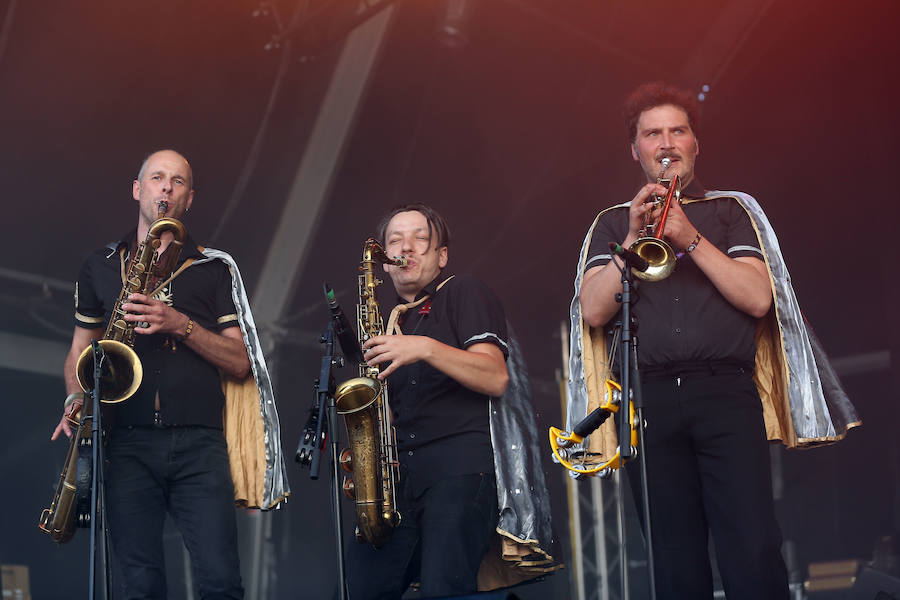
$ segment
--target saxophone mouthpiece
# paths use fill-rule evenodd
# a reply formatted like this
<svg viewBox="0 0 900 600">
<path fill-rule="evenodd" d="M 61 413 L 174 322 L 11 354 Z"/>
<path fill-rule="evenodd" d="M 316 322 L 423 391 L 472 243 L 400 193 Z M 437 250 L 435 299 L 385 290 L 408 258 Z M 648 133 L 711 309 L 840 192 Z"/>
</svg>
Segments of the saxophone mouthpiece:
<svg viewBox="0 0 900 600">
<path fill-rule="evenodd" d="M 157 202 L 158 218 L 162 218 L 168 210 L 169 205 L 168 201 L 162 200 Z"/>
<path fill-rule="evenodd" d="M 395 256 L 393 259 L 393 263 L 395 267 L 396 266 L 403 268 L 408 266 L 409 260 L 404 256 Z"/>
</svg>

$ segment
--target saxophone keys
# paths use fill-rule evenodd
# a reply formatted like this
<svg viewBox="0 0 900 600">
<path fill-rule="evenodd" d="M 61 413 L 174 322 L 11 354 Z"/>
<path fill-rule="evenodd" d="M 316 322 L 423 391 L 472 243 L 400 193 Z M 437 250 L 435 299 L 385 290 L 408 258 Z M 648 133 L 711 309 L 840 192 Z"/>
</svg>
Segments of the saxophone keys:
<svg viewBox="0 0 900 600">
<path fill-rule="evenodd" d="M 356 500 L 355 484 L 351 478 L 344 476 L 342 484 L 342 490 L 345 496 L 351 500 Z"/>
<path fill-rule="evenodd" d="M 350 473 L 353 471 L 353 464 L 352 455 L 349 449 L 343 449 L 339 457 L 339 462 L 341 466 L 345 472 Z"/>
</svg>

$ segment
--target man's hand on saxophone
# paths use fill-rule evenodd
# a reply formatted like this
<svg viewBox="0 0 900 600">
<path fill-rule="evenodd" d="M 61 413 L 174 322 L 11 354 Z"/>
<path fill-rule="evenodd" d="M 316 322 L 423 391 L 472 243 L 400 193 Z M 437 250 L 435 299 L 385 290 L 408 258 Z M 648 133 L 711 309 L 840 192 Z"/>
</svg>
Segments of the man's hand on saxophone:
<svg viewBox="0 0 900 600">
<path fill-rule="evenodd" d="M 179 339 L 183 338 L 191 320 L 188 316 L 178 311 L 161 301 L 143 294 L 133 293 L 128 296 L 128 302 L 121 307 L 129 313 L 124 316 L 126 321 L 140 323 L 135 329 L 137 334 L 147 335 L 159 333 L 175 336 Z"/>
<path fill-rule="evenodd" d="M 85 348 L 89 346 L 94 339 L 101 339 L 104 331 L 102 328 L 92 329 L 87 329 L 75 326 L 71 345 L 65 361 L 63 371 L 66 390 L 70 397 L 82 391 L 78 381 L 75 366 L 80 355 Z M 51 437 L 51 441 L 56 440 L 62 432 L 69 438 L 73 433 L 73 428 L 69 417 L 82 407 L 82 400 L 75 399 L 63 407 L 63 414 Z"/>
<path fill-rule="evenodd" d="M 74 427 L 71 420 L 74 418 L 74 414 L 82 407 L 83 403 L 82 401 L 76 401 L 63 408 L 63 414 L 51 437 L 51 441 L 55 441 L 59 437 L 60 433 L 64 433 L 67 437 L 71 437 Z"/>
<path fill-rule="evenodd" d="M 138 293 L 129 295 L 129 301 L 123 305 L 123 309 L 129 312 L 124 317 L 127 321 L 145 323 L 143 327 L 139 326 L 135 328 L 135 332 L 142 335 L 159 334 L 169 335 L 188 346 L 195 352 L 233 378 L 241 380 L 247 377 L 250 372 L 250 363 L 246 347 L 239 327 L 228 328 L 219 333 L 211 331 L 201 326 L 184 314 L 160 301 Z"/>
<path fill-rule="evenodd" d="M 368 364 L 372 366 L 391 363 L 381 370 L 378 378 L 383 380 L 398 368 L 421 360 L 442 372 L 472 391 L 496 397 L 502 396 L 508 383 L 508 375 L 503 354 L 494 344 L 486 343 L 474 344 L 465 349 L 455 348 L 427 336 L 409 335 L 383 335 L 371 338 L 363 344 L 364 355 Z"/>
<path fill-rule="evenodd" d="M 421 360 L 426 360 L 434 352 L 431 347 L 433 340 L 427 337 L 410 335 L 399 336 L 389 335 L 380 335 L 371 338 L 363 344 L 364 357 L 369 366 L 382 366 L 378 378 L 383 380 L 398 368 Z"/>
</svg>

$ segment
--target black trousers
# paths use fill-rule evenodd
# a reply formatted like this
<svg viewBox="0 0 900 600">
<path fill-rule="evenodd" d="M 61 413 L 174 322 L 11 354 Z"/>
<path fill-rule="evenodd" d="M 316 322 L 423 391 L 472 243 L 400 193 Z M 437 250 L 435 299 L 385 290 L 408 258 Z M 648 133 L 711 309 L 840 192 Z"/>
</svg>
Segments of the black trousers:
<svg viewBox="0 0 900 600">
<path fill-rule="evenodd" d="M 350 600 L 395 600 L 400 598 L 412 581 L 421 581 L 422 597 L 437 597 L 472 593 L 477 590 L 477 573 L 496 527 L 498 517 L 496 483 L 494 473 L 477 473 L 449 478 L 432 485 L 417 495 L 408 477 L 400 477 L 397 503 L 403 519 L 384 546 L 378 549 L 350 540 L 347 547 L 348 567 L 348 586 Z"/>
<path fill-rule="evenodd" d="M 708 551 L 708 537 L 711 532 L 727 598 L 731 600 L 786 600 L 789 596 L 786 569 L 780 552 L 781 534 L 774 514 L 770 461 L 760 401 L 750 373 L 744 369 L 731 367 L 720 370 L 643 378 L 646 453 L 657 591 L 660 598 L 693 600 L 713 597 L 712 577 Z M 627 468 L 636 499 L 641 497 L 638 461 L 629 462 Z"/>
<path fill-rule="evenodd" d="M 107 449 L 106 494 L 108 520 L 114 559 L 122 576 L 114 598 L 141 599 L 164 599 L 168 597 L 163 550 L 163 531 L 166 512 L 172 515 L 190 554 L 194 583 L 202 600 L 239 599 L 243 597 L 239 565 L 233 487 L 224 436 L 221 430 L 199 427 L 175 427 L 160 429 L 149 427 L 112 429 Z"/>
</svg>

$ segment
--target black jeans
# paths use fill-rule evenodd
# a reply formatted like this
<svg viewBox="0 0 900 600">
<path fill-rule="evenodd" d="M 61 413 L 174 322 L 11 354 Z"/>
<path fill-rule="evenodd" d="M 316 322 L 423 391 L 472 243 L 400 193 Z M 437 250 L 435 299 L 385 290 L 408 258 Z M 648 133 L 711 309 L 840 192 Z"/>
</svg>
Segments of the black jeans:
<svg viewBox="0 0 900 600">
<path fill-rule="evenodd" d="M 498 519 L 496 484 L 494 473 L 476 473 L 446 479 L 429 487 L 418 495 L 414 494 L 408 477 L 402 477 L 398 489 L 398 507 L 402 516 L 401 522 L 384 546 L 378 549 L 352 540 L 347 543 L 349 600 L 398 600 L 412 581 L 420 580 L 423 597 L 449 596 L 475 592 L 477 588 L 477 572 L 488 547 Z"/>
<path fill-rule="evenodd" d="M 786 568 L 780 553 L 781 535 L 774 513 L 770 462 L 759 395 L 748 370 L 729 368 L 719 372 L 687 373 L 678 376 L 643 378 L 646 428 L 645 437 L 657 590 L 660 598 L 693 600 L 713 597 L 708 538 L 711 531 L 725 590 L 728 600 L 788 599 Z M 626 469 L 636 498 L 640 498 L 638 461 L 631 461 Z"/>
<path fill-rule="evenodd" d="M 113 429 L 107 447 L 106 498 L 113 557 L 122 576 L 122 584 L 115 587 L 127 598 L 167 598 L 163 549 L 163 529 L 166 512 L 170 513 L 181 533 L 190 555 L 195 585 L 202 599 L 241 599 L 243 595 L 239 568 L 233 487 L 224 436 L 221 430 L 199 427 L 134 427 Z"/>
</svg>

